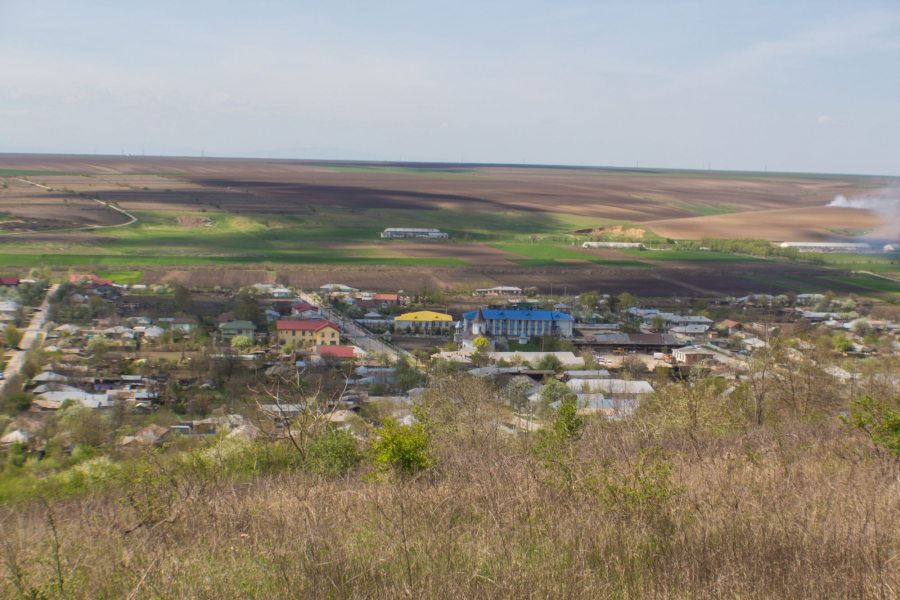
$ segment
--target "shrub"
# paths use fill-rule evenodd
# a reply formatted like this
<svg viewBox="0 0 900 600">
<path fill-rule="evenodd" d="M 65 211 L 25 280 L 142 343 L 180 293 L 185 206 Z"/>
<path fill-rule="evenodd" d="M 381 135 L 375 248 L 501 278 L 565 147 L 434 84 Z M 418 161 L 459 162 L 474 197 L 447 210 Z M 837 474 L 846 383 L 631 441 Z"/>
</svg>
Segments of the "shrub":
<svg viewBox="0 0 900 600">
<path fill-rule="evenodd" d="M 310 443 L 307 456 L 307 466 L 313 471 L 328 476 L 340 475 L 349 472 L 359 465 L 362 459 L 358 441 L 352 434 L 346 431 L 332 429 L 313 439 Z"/>
<path fill-rule="evenodd" d="M 410 426 L 403 425 L 394 419 L 389 418 L 384 420 L 383 427 L 377 431 L 375 439 L 371 443 L 370 449 L 374 465 L 378 471 L 385 472 L 395 471 L 405 475 L 411 475 L 422 471 L 430 467 L 434 461 L 431 450 L 431 434 L 425 427 L 418 423 Z"/>
<path fill-rule="evenodd" d="M 863 431 L 876 448 L 883 448 L 890 454 L 894 456 L 900 456 L 900 398 L 887 401 L 877 400 L 868 395 L 851 401 L 850 416 L 840 418 L 845 423 Z"/>
</svg>

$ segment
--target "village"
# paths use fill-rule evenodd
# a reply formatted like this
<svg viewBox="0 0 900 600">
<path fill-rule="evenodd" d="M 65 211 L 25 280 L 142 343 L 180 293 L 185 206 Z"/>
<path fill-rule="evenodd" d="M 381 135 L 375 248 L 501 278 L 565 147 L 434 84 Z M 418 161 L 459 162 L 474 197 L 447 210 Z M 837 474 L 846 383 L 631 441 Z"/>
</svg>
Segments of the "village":
<svg viewBox="0 0 900 600">
<path fill-rule="evenodd" d="M 365 291 L 335 282 L 310 291 L 263 283 L 239 289 L 191 290 L 179 285 L 125 285 L 87 273 L 72 273 L 59 284 L 36 278 L 1 277 L 0 325 L 4 330 L 2 447 L 40 459 L 49 453 L 67 457 L 84 446 L 121 452 L 218 434 L 246 440 L 288 437 L 301 413 L 314 412 L 319 420 L 363 438 L 388 415 L 410 424 L 416 399 L 440 378 L 465 374 L 489 383 L 509 404 L 499 423 L 510 434 L 540 429 L 550 422 L 561 403 L 574 402 L 581 417 L 624 420 L 665 381 L 715 380 L 725 395 L 756 378 L 761 360 L 788 371 L 801 362 L 821 371 L 839 398 L 853 398 L 872 358 L 897 353 L 897 306 L 828 294 L 755 295 L 717 300 L 643 299 L 624 293 L 614 297 L 597 292 L 568 296 L 540 294 L 536 288 L 496 287 L 454 297 L 433 291 Z"/>
</svg>

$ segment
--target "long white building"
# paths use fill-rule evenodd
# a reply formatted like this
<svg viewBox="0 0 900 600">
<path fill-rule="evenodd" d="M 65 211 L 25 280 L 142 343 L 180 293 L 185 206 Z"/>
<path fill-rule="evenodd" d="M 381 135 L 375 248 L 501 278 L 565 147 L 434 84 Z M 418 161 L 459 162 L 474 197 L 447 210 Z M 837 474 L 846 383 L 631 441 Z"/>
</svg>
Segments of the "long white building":
<svg viewBox="0 0 900 600">
<path fill-rule="evenodd" d="M 784 242 L 780 244 L 780 248 L 795 248 L 802 251 L 827 253 L 828 252 L 871 252 L 873 249 L 871 245 L 867 243 L 824 242 Z"/>
<path fill-rule="evenodd" d="M 381 238 L 414 238 L 437 239 L 446 239 L 450 236 L 437 229 L 409 228 L 386 228 L 381 234 Z"/>
</svg>

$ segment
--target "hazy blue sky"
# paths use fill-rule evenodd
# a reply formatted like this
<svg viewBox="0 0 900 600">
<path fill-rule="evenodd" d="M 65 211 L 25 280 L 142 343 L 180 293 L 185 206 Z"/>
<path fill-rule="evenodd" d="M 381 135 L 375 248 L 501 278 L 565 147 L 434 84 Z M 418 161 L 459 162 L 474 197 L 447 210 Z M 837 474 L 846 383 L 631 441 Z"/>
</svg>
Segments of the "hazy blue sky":
<svg viewBox="0 0 900 600">
<path fill-rule="evenodd" d="M 800 171 L 900 174 L 900 2 L 851 1 L 657 2 L 495 1 L 240 2 L 183 0 L 46 2 L 41 0 L 0 0 L 0 151 L 178 154 L 323 157 L 482 162 L 513 162 L 705 168 Z"/>
</svg>

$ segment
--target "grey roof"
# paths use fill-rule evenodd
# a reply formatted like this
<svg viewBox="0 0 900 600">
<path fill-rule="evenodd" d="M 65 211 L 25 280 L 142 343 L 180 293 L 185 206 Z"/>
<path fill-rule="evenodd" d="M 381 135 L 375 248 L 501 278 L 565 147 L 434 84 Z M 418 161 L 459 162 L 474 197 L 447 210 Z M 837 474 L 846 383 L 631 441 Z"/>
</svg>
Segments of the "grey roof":
<svg viewBox="0 0 900 600">
<path fill-rule="evenodd" d="M 573 378 L 585 379 L 588 378 L 607 378 L 611 375 L 608 370 L 569 370 L 564 372 L 568 377 Z"/>
<path fill-rule="evenodd" d="M 647 333 L 638 334 L 618 333 L 599 333 L 592 336 L 597 343 L 615 345 L 677 346 L 684 345 L 675 336 L 667 334 Z"/>
<path fill-rule="evenodd" d="M 579 379 L 571 380 L 565 384 L 574 391 L 578 392 L 588 389 L 596 393 L 611 394 L 611 395 L 622 394 L 626 394 L 631 395 L 635 394 L 652 393 L 653 389 L 650 383 L 646 381 L 636 381 L 617 379 Z"/>
</svg>

